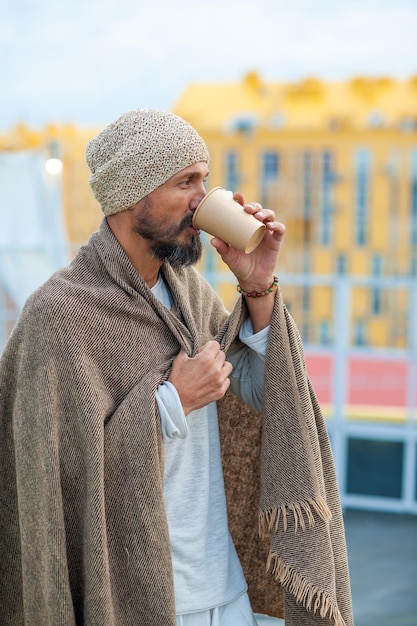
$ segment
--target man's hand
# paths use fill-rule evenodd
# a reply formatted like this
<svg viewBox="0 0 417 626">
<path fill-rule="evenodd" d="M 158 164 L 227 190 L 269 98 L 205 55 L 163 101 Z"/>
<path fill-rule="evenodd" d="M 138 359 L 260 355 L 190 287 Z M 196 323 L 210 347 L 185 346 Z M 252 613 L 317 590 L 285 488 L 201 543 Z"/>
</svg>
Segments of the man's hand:
<svg viewBox="0 0 417 626">
<path fill-rule="evenodd" d="M 219 238 L 213 238 L 211 242 L 235 276 L 245 291 L 263 291 L 271 284 L 276 266 L 280 249 L 285 232 L 285 225 L 275 220 L 275 213 L 268 209 L 264 209 L 261 204 L 254 202 L 245 204 L 242 193 L 236 192 L 233 198 L 244 207 L 245 211 L 252 214 L 257 219 L 265 224 L 266 230 L 263 240 L 257 248 L 250 254 L 246 254 L 228 245 Z"/>
<path fill-rule="evenodd" d="M 273 283 L 279 253 L 285 232 L 285 225 L 275 220 L 275 215 L 273 211 L 265 209 L 257 201 L 245 205 L 243 195 L 238 192 L 232 197 L 241 204 L 247 212 L 252 214 L 257 219 L 265 224 L 266 231 L 260 244 L 253 252 L 247 254 L 227 244 L 219 238 L 213 238 L 211 242 L 230 269 L 235 275 L 242 291 L 250 293 L 254 292 L 261 293 L 266 291 Z M 254 333 L 258 332 L 270 324 L 276 290 L 272 289 L 266 296 L 255 298 L 245 297 Z"/>
<path fill-rule="evenodd" d="M 208 341 L 199 351 L 195 357 L 188 357 L 182 349 L 173 362 L 168 381 L 175 386 L 186 416 L 192 411 L 205 406 L 211 402 L 219 400 L 224 396 L 230 384 L 229 377 L 233 369 L 231 364 L 226 361 L 226 356 L 216 341 Z"/>
</svg>

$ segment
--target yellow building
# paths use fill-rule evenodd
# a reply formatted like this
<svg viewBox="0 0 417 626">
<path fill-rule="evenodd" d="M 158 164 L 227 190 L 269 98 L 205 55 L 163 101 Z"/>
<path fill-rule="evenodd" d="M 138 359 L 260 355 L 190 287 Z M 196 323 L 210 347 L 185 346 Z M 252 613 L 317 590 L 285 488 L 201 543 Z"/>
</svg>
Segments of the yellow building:
<svg viewBox="0 0 417 626">
<path fill-rule="evenodd" d="M 250 73 L 240 82 L 233 84 L 193 84 L 186 89 L 173 110 L 197 128 L 207 142 L 212 157 L 209 187 L 218 185 L 243 192 L 247 201 L 258 199 L 276 212 L 278 219 L 286 224 L 287 232 L 280 260 L 280 272 L 318 276 L 416 277 L 417 271 L 417 76 L 401 81 L 385 78 L 355 78 L 341 83 L 325 82 L 311 78 L 296 84 L 266 83 L 256 73 Z M 89 188 L 84 153 L 87 142 L 100 128 L 78 128 L 71 125 L 52 126 L 36 131 L 21 124 L 0 136 L 0 150 L 43 150 L 52 156 L 59 156 L 63 163 L 62 180 L 63 203 L 68 240 L 74 251 L 96 229 L 103 215 Z M 358 286 L 355 290 L 352 319 L 352 343 L 404 348 L 408 331 L 406 322 L 409 293 L 405 290 L 387 291 L 376 283 L 373 288 Z M 285 286 L 285 298 L 307 342 L 326 344 L 333 340 L 334 330 L 333 291 L 330 286 Z M 237 296 L 233 282 L 227 279 L 219 288 L 228 307 Z M 207 269 L 225 269 L 214 254 L 208 253 L 204 262 Z"/>
<path fill-rule="evenodd" d="M 275 211 L 278 219 L 286 224 L 287 232 L 280 262 L 281 271 L 318 276 L 340 274 L 377 277 L 417 276 L 417 76 L 401 81 L 385 78 L 357 78 L 344 82 L 323 82 L 312 77 L 297 84 L 265 83 L 256 73 L 250 73 L 241 82 L 234 84 L 195 84 L 188 87 L 173 110 L 195 126 L 206 140 L 212 156 L 210 186 L 218 185 L 243 192 L 247 201 L 258 199 Z M 391 293 L 376 287 L 355 289 L 352 343 L 403 347 L 407 340 L 407 294 L 399 289 Z M 325 288 L 286 288 L 286 298 L 306 339 L 321 344 L 332 340 L 332 290 Z"/>
</svg>

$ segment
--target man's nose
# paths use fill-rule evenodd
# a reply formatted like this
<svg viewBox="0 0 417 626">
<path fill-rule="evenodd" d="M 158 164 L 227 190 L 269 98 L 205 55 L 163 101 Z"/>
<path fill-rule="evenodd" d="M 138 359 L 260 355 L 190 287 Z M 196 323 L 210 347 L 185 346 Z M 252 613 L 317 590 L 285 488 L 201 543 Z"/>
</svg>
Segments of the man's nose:
<svg viewBox="0 0 417 626">
<path fill-rule="evenodd" d="M 195 211 L 202 200 L 207 194 L 204 184 L 202 184 L 202 189 L 198 191 L 193 202 L 191 206 L 192 211 L 195 212 Z"/>
</svg>

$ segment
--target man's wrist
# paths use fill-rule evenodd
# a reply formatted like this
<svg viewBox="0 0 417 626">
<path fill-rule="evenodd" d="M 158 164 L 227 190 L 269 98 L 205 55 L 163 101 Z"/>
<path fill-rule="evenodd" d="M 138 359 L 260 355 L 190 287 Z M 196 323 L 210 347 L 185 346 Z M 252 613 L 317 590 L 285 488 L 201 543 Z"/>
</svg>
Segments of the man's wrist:
<svg viewBox="0 0 417 626">
<path fill-rule="evenodd" d="M 263 296 L 267 296 L 275 291 L 278 285 L 278 278 L 274 275 L 267 284 L 267 286 L 263 286 L 246 283 L 239 283 L 236 288 L 239 293 L 243 296 L 250 298 L 258 298 Z"/>
</svg>

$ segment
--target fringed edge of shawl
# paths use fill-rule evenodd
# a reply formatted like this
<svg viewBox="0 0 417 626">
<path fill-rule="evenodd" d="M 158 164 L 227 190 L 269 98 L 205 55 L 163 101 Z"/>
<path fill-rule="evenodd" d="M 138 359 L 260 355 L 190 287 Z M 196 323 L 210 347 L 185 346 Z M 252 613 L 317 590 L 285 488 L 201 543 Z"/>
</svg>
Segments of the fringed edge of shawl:
<svg viewBox="0 0 417 626">
<path fill-rule="evenodd" d="M 276 580 L 295 597 L 296 601 L 307 609 L 315 614 L 319 613 L 321 617 L 330 619 L 334 624 L 334 626 L 347 626 L 341 614 L 336 602 L 323 591 L 307 582 L 304 578 L 294 571 L 277 555 L 271 552 L 268 557 L 267 564 L 267 571 L 271 571 Z"/>
<path fill-rule="evenodd" d="M 259 533 L 262 538 L 266 537 L 273 531 L 278 530 L 281 523 L 285 532 L 288 526 L 288 516 L 290 515 L 294 518 L 295 533 L 299 527 L 303 530 L 315 524 L 314 511 L 322 521 L 329 521 L 332 517 L 331 512 L 326 502 L 322 497 L 316 500 L 310 500 L 299 503 L 291 504 L 285 504 L 279 507 L 265 511 L 261 511 L 259 518 Z"/>
</svg>

